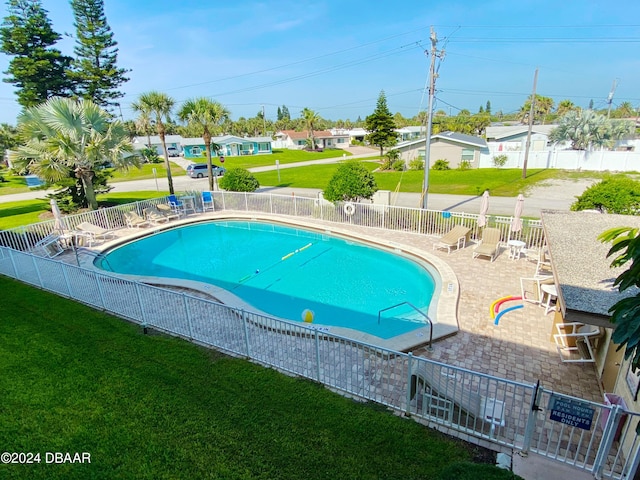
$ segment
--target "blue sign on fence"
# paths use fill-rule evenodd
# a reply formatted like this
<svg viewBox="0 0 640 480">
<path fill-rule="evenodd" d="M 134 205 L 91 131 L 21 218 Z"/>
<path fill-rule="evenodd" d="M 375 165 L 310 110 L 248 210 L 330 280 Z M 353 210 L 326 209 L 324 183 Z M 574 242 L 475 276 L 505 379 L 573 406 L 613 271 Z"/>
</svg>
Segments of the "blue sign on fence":
<svg viewBox="0 0 640 480">
<path fill-rule="evenodd" d="M 550 419 L 571 426 L 587 430 L 591 429 L 592 422 L 595 411 L 587 404 L 555 395 L 552 394 L 549 403 L 548 409 L 550 412 Z"/>
</svg>

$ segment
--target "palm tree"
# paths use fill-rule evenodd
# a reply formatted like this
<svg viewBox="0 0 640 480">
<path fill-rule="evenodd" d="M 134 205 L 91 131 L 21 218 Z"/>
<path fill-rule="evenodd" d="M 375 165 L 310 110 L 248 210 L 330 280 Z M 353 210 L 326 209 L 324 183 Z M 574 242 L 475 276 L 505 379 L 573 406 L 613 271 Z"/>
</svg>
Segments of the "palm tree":
<svg viewBox="0 0 640 480">
<path fill-rule="evenodd" d="M 168 121 L 172 110 L 175 104 L 175 100 L 166 94 L 156 91 L 152 91 L 140 95 L 138 101 L 132 104 L 132 108 L 142 114 L 146 111 L 149 116 L 154 116 L 157 132 L 160 138 L 162 144 L 168 183 L 170 193 L 174 195 L 174 190 L 172 177 L 168 154 L 165 140 L 166 130 L 165 121 Z"/>
<path fill-rule="evenodd" d="M 562 116 L 569 112 L 570 111 L 574 110 L 577 108 L 574 103 L 570 100 L 568 99 L 564 99 L 566 100 L 561 100 L 558 104 L 556 109 L 556 113 L 558 116 Z"/>
<path fill-rule="evenodd" d="M 147 136 L 147 147 L 152 148 L 151 144 L 150 135 L 153 126 L 153 122 L 151 116 L 151 111 L 149 110 L 147 105 L 141 105 L 136 102 L 132 102 L 131 106 L 133 110 L 139 112 L 139 114 L 135 121 L 135 128 L 138 133 L 143 134 Z"/>
<path fill-rule="evenodd" d="M 81 181 L 87 203 L 92 210 L 98 207 L 93 186 L 93 178 L 97 167 L 109 162 L 119 169 L 124 169 L 138 164 L 138 157 L 127 154 L 132 152 L 132 147 L 126 130 L 122 122 L 112 119 L 111 115 L 89 100 L 54 97 L 39 105 L 28 108 L 18 117 L 18 125 L 20 136 L 26 143 L 17 149 L 17 155 L 21 162 L 31 171 L 47 181 L 56 182 L 68 177 L 70 168 L 74 170 L 76 178 Z"/>
<path fill-rule="evenodd" d="M 625 121 L 611 121 L 604 116 L 592 110 L 575 110 L 569 112 L 561 118 L 558 126 L 550 132 L 549 139 L 553 141 L 571 141 L 572 150 L 586 150 L 590 148 L 603 146 L 610 147 L 615 141 L 631 134 L 633 130 L 633 122 Z"/>
<path fill-rule="evenodd" d="M 302 117 L 309 133 L 309 137 L 311 141 L 312 148 L 315 149 L 314 129 L 318 124 L 320 122 L 321 118 L 318 113 L 305 107 L 302 111 Z"/>
<path fill-rule="evenodd" d="M 200 97 L 186 101 L 178 113 L 179 118 L 187 123 L 195 129 L 200 131 L 205 145 L 208 166 L 209 184 L 210 190 L 214 190 L 214 180 L 212 168 L 212 157 L 211 153 L 212 141 L 212 135 L 220 130 L 222 123 L 230 117 L 230 112 L 219 102 Z"/>
</svg>

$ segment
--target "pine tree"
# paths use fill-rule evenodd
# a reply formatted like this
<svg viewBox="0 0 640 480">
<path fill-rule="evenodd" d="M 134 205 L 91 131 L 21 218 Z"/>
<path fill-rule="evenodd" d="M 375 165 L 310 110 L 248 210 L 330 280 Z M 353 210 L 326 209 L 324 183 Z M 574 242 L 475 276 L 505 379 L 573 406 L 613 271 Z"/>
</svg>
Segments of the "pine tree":
<svg viewBox="0 0 640 480">
<path fill-rule="evenodd" d="M 104 0 L 71 0 L 71 5 L 74 13 L 76 32 L 76 41 L 73 77 L 77 83 L 78 94 L 84 98 L 90 99 L 95 103 L 106 108 L 117 104 L 115 100 L 125 95 L 117 89 L 130 79 L 124 76 L 129 70 L 117 67 L 117 43 L 114 39 L 114 35 L 109 26 L 104 11 Z"/>
<path fill-rule="evenodd" d="M 370 143 L 380 148 L 380 156 L 382 157 L 384 147 L 389 147 L 397 144 L 397 137 L 396 126 L 392 115 L 387 106 L 386 97 L 384 91 L 380 92 L 375 111 L 370 115 L 366 117 L 364 128 L 369 132 L 367 138 Z"/>
<path fill-rule="evenodd" d="M 485 109 L 486 113 L 491 114 L 491 102 L 488 100 L 486 103 L 486 107 Z"/>
<path fill-rule="evenodd" d="M 72 84 L 67 76 L 67 71 L 72 61 L 71 57 L 65 56 L 58 50 L 52 47 L 62 36 L 54 31 L 40 0 L 8 0 L 7 4 L 9 15 L 5 18 L 0 31 L 0 52 L 13 57 L 5 74 L 4 82 L 14 84 L 17 88 L 18 103 L 25 107 L 34 106 L 54 96 L 68 96 L 72 94 Z"/>
</svg>

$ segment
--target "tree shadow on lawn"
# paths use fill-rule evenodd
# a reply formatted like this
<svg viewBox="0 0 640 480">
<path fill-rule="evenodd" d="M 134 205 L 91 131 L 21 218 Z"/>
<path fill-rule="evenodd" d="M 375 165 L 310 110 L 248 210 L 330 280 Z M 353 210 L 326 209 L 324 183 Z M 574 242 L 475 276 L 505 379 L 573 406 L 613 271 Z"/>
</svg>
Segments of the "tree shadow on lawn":
<svg viewBox="0 0 640 480">
<path fill-rule="evenodd" d="M 32 213 L 34 212 L 45 211 L 49 210 L 48 207 L 48 203 L 44 201 L 40 203 L 31 203 L 24 205 L 19 205 L 11 207 L 3 207 L 0 211 L 0 216 L 1 218 Z"/>
</svg>

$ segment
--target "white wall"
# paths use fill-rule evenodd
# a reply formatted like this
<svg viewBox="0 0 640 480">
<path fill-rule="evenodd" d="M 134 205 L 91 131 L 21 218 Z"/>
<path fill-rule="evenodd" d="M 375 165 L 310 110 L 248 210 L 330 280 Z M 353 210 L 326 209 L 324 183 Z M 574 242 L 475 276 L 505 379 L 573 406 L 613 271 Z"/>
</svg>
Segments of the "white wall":
<svg viewBox="0 0 640 480">
<path fill-rule="evenodd" d="M 547 150 L 545 151 L 530 151 L 527 163 L 527 168 L 538 169 L 551 168 L 573 170 L 606 171 L 640 171 L 640 152 L 624 152 L 603 150 L 593 151 L 559 150 Z M 489 152 L 481 153 L 479 168 L 495 168 L 493 164 L 493 158 L 498 155 L 504 155 L 508 156 L 508 162 L 501 168 L 522 168 L 525 154 L 525 150 L 513 151 L 498 151 L 498 144 L 491 142 L 489 146 Z"/>
</svg>

